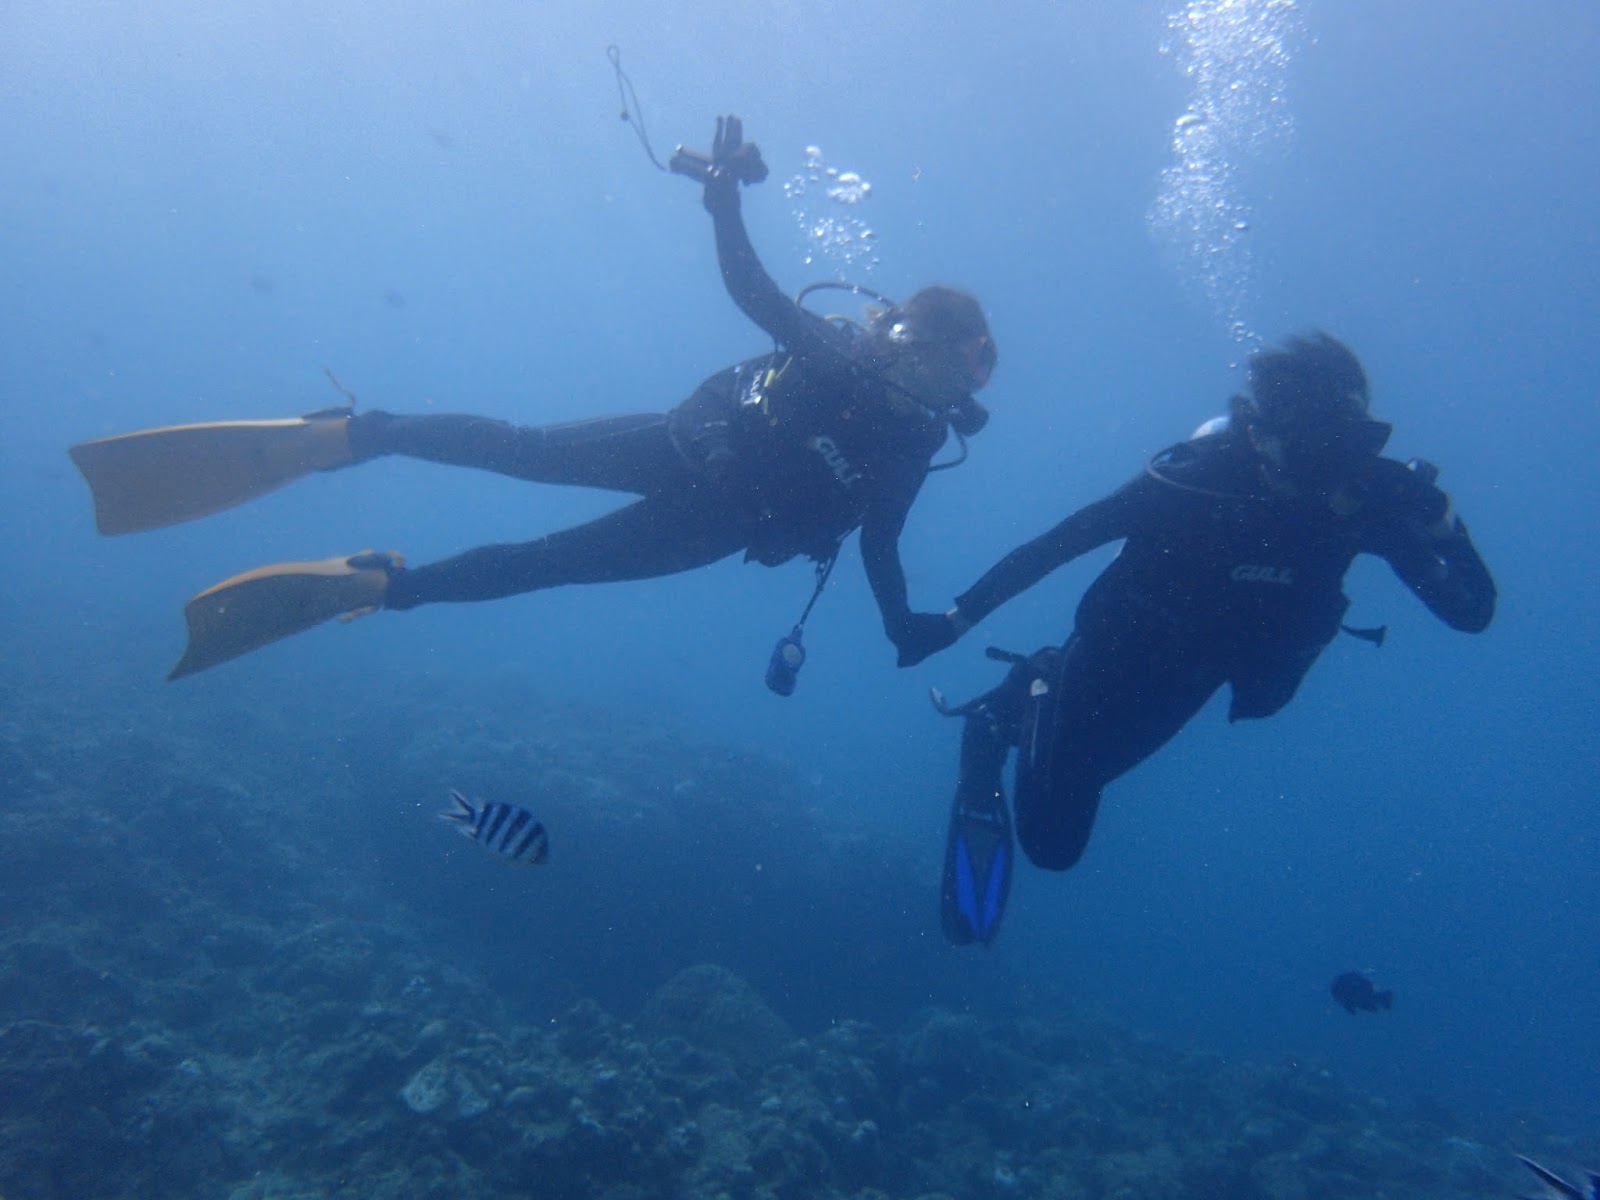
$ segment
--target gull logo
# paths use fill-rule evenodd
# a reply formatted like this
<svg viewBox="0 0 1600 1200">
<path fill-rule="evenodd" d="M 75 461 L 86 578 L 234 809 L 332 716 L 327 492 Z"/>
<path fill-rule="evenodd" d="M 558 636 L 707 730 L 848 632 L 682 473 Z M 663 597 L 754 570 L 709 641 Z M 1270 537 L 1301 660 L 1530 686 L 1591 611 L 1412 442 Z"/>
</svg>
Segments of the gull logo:
<svg viewBox="0 0 1600 1200">
<path fill-rule="evenodd" d="M 861 479 L 860 473 L 845 457 L 831 438 L 824 436 L 812 437 L 809 443 L 810 448 L 817 452 L 827 464 L 837 480 L 841 485 L 848 486 Z"/>
<path fill-rule="evenodd" d="M 1241 564 L 1232 569 L 1230 579 L 1236 582 L 1253 583 L 1269 583 L 1292 587 L 1293 580 L 1289 568 L 1254 564 Z"/>
</svg>

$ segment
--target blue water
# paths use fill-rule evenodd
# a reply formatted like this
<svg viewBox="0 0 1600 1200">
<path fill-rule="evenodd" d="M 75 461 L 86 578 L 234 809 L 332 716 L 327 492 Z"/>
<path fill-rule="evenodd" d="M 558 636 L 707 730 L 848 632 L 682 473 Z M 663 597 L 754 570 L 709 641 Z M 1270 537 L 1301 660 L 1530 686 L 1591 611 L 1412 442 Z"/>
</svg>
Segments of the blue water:
<svg viewBox="0 0 1600 1200">
<path fill-rule="evenodd" d="M 0 529 L 4 671 L 30 688 L 74 698 L 88 722 L 120 724 L 127 701 L 84 684 L 113 662 L 161 705 L 283 713 L 270 680 L 296 670 L 334 707 L 429 678 L 457 689 L 509 667 L 545 693 L 641 714 L 664 710 L 700 740 L 771 751 L 935 869 L 958 734 L 924 703 L 929 684 L 964 698 L 997 677 L 982 644 L 1028 649 L 1059 639 L 1103 552 L 1061 571 L 922 668 L 896 672 L 852 548 L 808 630 L 812 657 L 791 700 L 761 688 L 765 655 L 810 594 L 809 569 L 721 565 L 675 579 L 392 615 L 312 634 L 179 686 L 161 682 L 182 647 L 181 601 L 226 574 L 265 562 L 393 546 L 420 563 L 488 541 L 519 541 L 604 509 L 612 500 L 395 461 L 313 480 L 204 522 L 129 539 L 99 539 L 65 445 L 146 425 L 293 414 L 336 402 L 325 367 L 370 406 L 548 421 L 674 405 L 705 375 L 765 345 L 724 296 L 695 188 L 650 169 L 619 112 L 605 45 L 619 43 L 658 148 L 707 144 L 715 113 L 740 112 L 775 174 L 744 206 L 757 248 L 784 286 L 849 273 L 894 296 L 943 280 L 983 297 L 1001 350 L 989 425 L 964 468 L 930 480 L 903 541 L 914 605 L 941 609 L 1001 553 L 1134 474 L 1146 456 L 1224 408 L 1252 339 L 1326 327 L 1363 357 L 1396 454 L 1432 457 L 1501 586 L 1501 610 L 1487 635 L 1467 638 L 1438 626 L 1379 564 L 1360 563 L 1349 578 L 1353 621 L 1391 626 L 1388 645 L 1334 644 L 1285 714 L 1230 728 L 1213 706 L 1157 757 L 1112 787 L 1085 863 L 1065 877 L 1023 870 L 1003 940 L 967 970 L 1012 970 L 1032 988 L 1174 1042 L 1259 1061 L 1309 1055 L 1375 1092 L 1430 1095 L 1466 1114 L 1526 1112 L 1574 1133 L 1600 1127 L 1600 886 L 1596 882 L 1596 567 L 1600 258 L 1592 217 L 1600 173 L 1600 15 L 1590 3 L 1245 2 L 1246 40 L 1187 43 L 1182 29 L 1220 20 L 1218 5 L 1163 3 L 617 3 L 450 7 L 286 4 L 8 5 L 0 16 Z M 834 216 L 871 226 L 877 262 L 832 262 L 802 230 L 781 181 L 802 170 L 808 144 L 872 182 L 870 198 Z M 1184 116 L 1217 78 L 1264 89 L 1250 112 L 1221 111 L 1201 204 L 1206 245 L 1173 238 L 1158 218 Z M 1324 994 L 1333 974 L 1366 968 L 1400 997 L 1389 1017 L 1351 1021 Z"/>
</svg>

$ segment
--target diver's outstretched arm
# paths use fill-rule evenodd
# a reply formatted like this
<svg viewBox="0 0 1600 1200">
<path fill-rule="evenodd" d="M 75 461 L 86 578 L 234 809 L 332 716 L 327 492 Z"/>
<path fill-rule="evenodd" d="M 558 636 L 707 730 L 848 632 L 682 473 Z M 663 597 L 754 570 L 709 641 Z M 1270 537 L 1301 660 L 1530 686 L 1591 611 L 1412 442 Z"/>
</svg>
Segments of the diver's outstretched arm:
<svg viewBox="0 0 1600 1200">
<path fill-rule="evenodd" d="M 736 117 L 719 118 L 710 159 L 697 159 L 705 166 L 694 175 L 704 181 L 703 203 L 712 216 L 720 269 L 727 292 L 743 312 L 783 347 L 802 356 L 820 348 L 827 336 L 827 325 L 819 318 L 806 312 L 780 289 L 760 262 L 743 223 L 739 190 L 741 184 L 757 183 L 767 175 L 756 144 L 742 141 L 742 125 Z"/>
<path fill-rule="evenodd" d="M 1109 496 L 1081 508 L 1049 530 L 1007 554 L 957 599 L 955 612 L 968 625 L 978 622 L 1003 604 L 1034 585 L 1056 569 L 1088 551 L 1131 534 L 1136 513 L 1145 506 L 1152 486 L 1148 476 L 1142 475 Z"/>
</svg>

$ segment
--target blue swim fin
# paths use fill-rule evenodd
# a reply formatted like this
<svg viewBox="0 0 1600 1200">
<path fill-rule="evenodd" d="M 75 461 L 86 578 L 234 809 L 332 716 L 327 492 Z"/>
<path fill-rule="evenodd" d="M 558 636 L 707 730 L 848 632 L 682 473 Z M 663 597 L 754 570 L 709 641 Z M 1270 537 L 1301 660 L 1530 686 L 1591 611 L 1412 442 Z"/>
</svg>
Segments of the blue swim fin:
<svg viewBox="0 0 1600 1200">
<path fill-rule="evenodd" d="M 1004 794 L 997 789 L 988 797 L 977 800 L 958 796 L 951 812 L 941 894 L 942 926 L 947 940 L 958 945 L 975 943 L 989 945 L 998 932 L 1009 891 L 1014 850 L 1012 827 Z"/>
</svg>

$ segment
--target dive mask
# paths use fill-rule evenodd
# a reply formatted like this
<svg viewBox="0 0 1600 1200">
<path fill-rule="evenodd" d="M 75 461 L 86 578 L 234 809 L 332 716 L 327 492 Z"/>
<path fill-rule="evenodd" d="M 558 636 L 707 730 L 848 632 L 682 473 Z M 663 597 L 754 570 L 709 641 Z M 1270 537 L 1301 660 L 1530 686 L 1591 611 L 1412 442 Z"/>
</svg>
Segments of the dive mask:
<svg viewBox="0 0 1600 1200">
<path fill-rule="evenodd" d="M 920 337 L 911 322 L 902 319 L 893 321 L 885 332 L 887 340 L 897 353 L 888 371 L 891 379 L 933 409 L 946 407 L 983 388 L 990 380 L 997 358 L 992 340 L 985 334 L 954 342 Z"/>
<path fill-rule="evenodd" d="M 1391 424 L 1369 418 L 1306 425 L 1290 430 L 1275 430 L 1269 426 L 1258 426 L 1255 441 L 1257 446 L 1274 464 L 1290 476 L 1317 483 L 1344 479 L 1381 453 L 1392 432 Z"/>
</svg>

